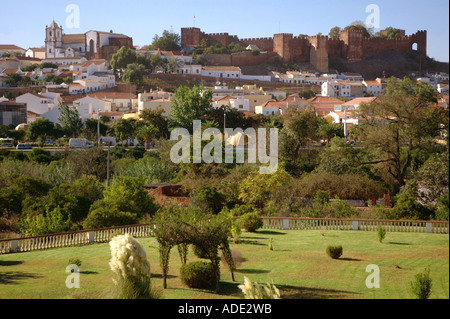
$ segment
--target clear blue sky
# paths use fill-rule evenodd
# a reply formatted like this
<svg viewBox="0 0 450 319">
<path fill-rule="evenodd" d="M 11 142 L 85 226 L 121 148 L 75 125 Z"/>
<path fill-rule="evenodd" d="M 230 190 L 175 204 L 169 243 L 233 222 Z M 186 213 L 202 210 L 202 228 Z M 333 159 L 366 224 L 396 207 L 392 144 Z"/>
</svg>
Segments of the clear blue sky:
<svg viewBox="0 0 450 319">
<path fill-rule="evenodd" d="M 449 62 L 449 0 L 367 0 L 324 0 L 320 1 L 308 0 L 226 0 L 219 1 L 203 0 L 146 1 L 142 0 L 50 0 L 38 1 L 32 0 L 10 1 L 0 0 L 5 9 L 0 20 L 0 44 L 15 44 L 23 48 L 43 46 L 45 37 L 45 26 L 53 20 L 62 25 L 66 34 L 84 33 L 90 30 L 111 31 L 127 34 L 133 38 L 135 46 L 150 44 L 155 34 L 161 35 L 164 29 L 179 33 L 181 28 L 194 26 L 195 15 L 195 26 L 208 33 L 226 32 L 241 38 L 258 37 L 271 37 L 278 32 L 315 35 L 319 32 L 326 35 L 333 26 L 344 27 L 356 20 L 367 21 L 366 7 L 370 4 L 376 4 L 380 9 L 380 30 L 390 26 L 406 30 L 408 35 L 420 30 L 428 30 L 428 55 L 440 61 Z M 66 13 L 66 7 L 71 4 L 77 4 L 80 10 L 80 28 L 67 28 L 66 21 L 70 13 Z"/>
</svg>

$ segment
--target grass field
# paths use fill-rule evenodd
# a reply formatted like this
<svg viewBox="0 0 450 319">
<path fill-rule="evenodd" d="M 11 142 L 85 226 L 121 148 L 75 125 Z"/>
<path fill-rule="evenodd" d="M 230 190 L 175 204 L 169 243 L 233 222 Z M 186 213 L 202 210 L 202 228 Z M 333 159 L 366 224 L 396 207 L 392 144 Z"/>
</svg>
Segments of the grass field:
<svg viewBox="0 0 450 319">
<path fill-rule="evenodd" d="M 231 249 L 242 256 L 233 282 L 229 271 L 224 264 L 221 268 L 221 293 L 217 295 L 214 291 L 190 289 L 182 285 L 179 276 L 180 260 L 176 247 L 172 250 L 168 283 L 168 289 L 162 290 L 162 279 L 159 263 L 158 244 L 154 238 L 140 238 L 136 239 L 145 247 L 151 266 L 152 285 L 162 291 L 162 299 L 231 299 L 244 297 L 237 286 L 243 282 L 245 275 L 253 282 L 265 283 L 272 282 L 280 289 L 282 299 L 407 299 L 414 298 L 410 291 L 410 284 L 415 275 L 429 266 L 433 283 L 431 298 L 442 299 L 449 299 L 449 235 L 418 233 L 388 233 L 383 243 L 378 242 L 376 232 L 326 231 L 323 236 L 319 231 L 276 231 L 262 230 L 255 233 L 242 233 L 242 243 L 231 245 Z M 113 286 L 112 280 L 113 274 L 108 265 L 110 254 L 109 245 L 105 243 L 79 247 L 61 248 L 0 256 L 0 299 L 31 299 L 87 298 L 94 299 L 111 298 Z M 68 275 L 65 271 L 69 258 L 78 258 L 82 260 L 80 279 L 80 289 L 68 289 L 64 283 Z M 365 282 L 368 275 L 365 268 L 370 264 L 376 264 L 380 270 L 380 288 L 367 288 Z M 342 257 L 336 260 L 329 258 L 324 251 L 329 244 L 342 244 L 344 251 Z M 273 238 L 273 251 L 268 250 L 268 241 Z M 190 251 L 188 261 L 198 260 Z"/>
</svg>

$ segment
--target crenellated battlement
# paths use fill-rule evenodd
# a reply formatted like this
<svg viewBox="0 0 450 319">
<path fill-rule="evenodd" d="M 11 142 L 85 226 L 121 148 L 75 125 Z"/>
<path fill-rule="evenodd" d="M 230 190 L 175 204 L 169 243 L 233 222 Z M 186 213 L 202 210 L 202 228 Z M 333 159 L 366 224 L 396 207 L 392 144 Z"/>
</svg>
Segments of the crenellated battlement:
<svg viewBox="0 0 450 319">
<path fill-rule="evenodd" d="M 266 38 L 248 38 L 240 39 L 241 42 L 249 42 L 266 41 L 273 41 L 273 38 L 269 37 L 264 37 Z"/>
<path fill-rule="evenodd" d="M 198 46 L 203 39 L 208 39 L 209 45 L 219 44 L 226 45 L 232 43 L 251 44 L 255 44 L 262 50 L 277 54 L 286 62 L 298 61 L 305 62 L 309 60 L 312 65 L 316 66 L 320 65 L 322 69 L 324 64 L 328 63 L 327 55 L 330 57 L 338 57 L 346 59 L 349 61 L 359 61 L 369 56 L 383 52 L 388 51 L 406 52 L 413 51 L 414 44 L 417 44 L 417 52 L 426 56 L 427 30 L 419 30 L 413 34 L 394 39 L 378 38 L 364 38 L 364 30 L 344 30 L 340 31 L 340 39 L 335 39 L 329 38 L 328 35 L 302 36 L 295 36 L 291 33 L 278 33 L 273 35 L 273 37 L 245 38 L 241 39 L 237 36 L 226 33 L 206 33 L 195 27 L 188 27 L 181 29 L 182 46 Z"/>
</svg>

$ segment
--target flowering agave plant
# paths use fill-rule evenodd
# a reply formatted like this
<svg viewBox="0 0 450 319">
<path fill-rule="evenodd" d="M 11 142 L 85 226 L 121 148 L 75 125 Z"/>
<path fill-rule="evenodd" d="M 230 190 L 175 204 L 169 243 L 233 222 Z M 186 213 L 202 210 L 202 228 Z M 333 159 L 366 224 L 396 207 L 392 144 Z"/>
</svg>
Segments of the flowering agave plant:
<svg viewBox="0 0 450 319">
<path fill-rule="evenodd" d="M 118 280 L 113 280 L 115 284 L 121 288 L 121 297 L 126 298 L 148 298 L 150 295 L 150 265 L 147 259 L 146 252 L 137 240 L 136 240 L 129 234 L 114 236 L 109 243 L 112 257 L 109 263 L 110 269 L 118 276 Z"/>
<path fill-rule="evenodd" d="M 245 299 L 280 299 L 280 292 L 274 284 L 268 284 L 262 288 L 259 284 L 255 282 L 254 284 L 246 277 L 244 275 L 244 284 L 238 286 L 242 291 L 244 293 Z"/>
</svg>

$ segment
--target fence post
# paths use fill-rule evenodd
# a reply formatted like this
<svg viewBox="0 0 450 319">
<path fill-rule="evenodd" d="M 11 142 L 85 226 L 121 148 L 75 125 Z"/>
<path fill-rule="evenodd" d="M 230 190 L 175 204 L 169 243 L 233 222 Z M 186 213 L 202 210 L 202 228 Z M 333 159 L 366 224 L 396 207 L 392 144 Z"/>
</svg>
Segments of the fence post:
<svg viewBox="0 0 450 319">
<path fill-rule="evenodd" d="M 426 233 L 432 233 L 432 223 L 428 222 L 426 224 Z"/>
<path fill-rule="evenodd" d="M 93 231 L 89 231 L 88 234 L 89 243 L 94 243 L 95 239 L 95 232 Z"/>
<path fill-rule="evenodd" d="M 18 240 L 16 239 L 12 240 L 11 239 L 11 244 L 10 249 L 12 253 L 20 252 L 19 251 L 19 249 Z"/>
<path fill-rule="evenodd" d="M 356 230 L 355 231 L 359 230 L 359 221 L 352 221 L 352 230 Z"/>
<path fill-rule="evenodd" d="M 283 219 L 283 230 L 289 230 L 289 219 Z"/>
</svg>

